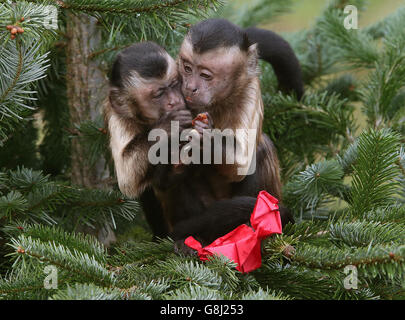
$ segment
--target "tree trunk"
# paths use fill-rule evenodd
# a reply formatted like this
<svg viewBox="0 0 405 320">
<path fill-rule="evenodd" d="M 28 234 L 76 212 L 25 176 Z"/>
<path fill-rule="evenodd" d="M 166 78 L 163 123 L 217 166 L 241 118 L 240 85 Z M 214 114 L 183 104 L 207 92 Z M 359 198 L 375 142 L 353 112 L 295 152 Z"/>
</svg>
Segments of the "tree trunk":
<svg viewBox="0 0 405 320">
<path fill-rule="evenodd" d="M 89 58 L 91 53 L 99 44 L 101 40 L 101 34 L 97 27 L 97 19 L 84 14 L 74 14 L 67 12 L 67 34 L 68 38 L 67 53 L 67 73 L 66 77 L 68 102 L 72 124 L 79 124 L 84 121 L 90 120 L 94 120 L 101 114 L 102 104 L 106 96 L 108 82 L 105 76 L 98 67 L 98 63 Z M 71 180 L 73 184 L 90 188 L 95 188 L 103 186 L 102 181 L 109 177 L 108 170 L 105 170 L 105 159 L 101 159 L 92 167 L 90 167 L 86 158 L 85 147 L 81 144 L 79 139 L 72 139 L 71 154 Z M 104 228 L 93 229 L 85 226 L 79 226 L 78 231 L 92 234 L 107 246 L 116 240 L 115 235 L 109 225 L 105 225 Z"/>
<path fill-rule="evenodd" d="M 67 12 L 67 34 L 68 38 L 67 53 L 67 92 L 71 121 L 72 124 L 79 124 L 84 121 L 89 120 L 93 120 L 100 115 L 102 103 L 106 94 L 107 79 L 98 67 L 98 63 L 93 61 L 88 57 L 91 53 L 99 44 L 101 40 L 101 36 L 100 32 L 97 28 L 97 20 L 85 14 L 74 14 Z M 89 187 L 96 187 L 100 185 L 102 180 L 106 175 L 104 168 L 104 159 L 101 159 L 94 167 L 90 167 L 86 160 L 84 147 L 80 143 L 79 139 L 72 139 L 71 162 L 71 179 L 73 184 Z"/>
</svg>

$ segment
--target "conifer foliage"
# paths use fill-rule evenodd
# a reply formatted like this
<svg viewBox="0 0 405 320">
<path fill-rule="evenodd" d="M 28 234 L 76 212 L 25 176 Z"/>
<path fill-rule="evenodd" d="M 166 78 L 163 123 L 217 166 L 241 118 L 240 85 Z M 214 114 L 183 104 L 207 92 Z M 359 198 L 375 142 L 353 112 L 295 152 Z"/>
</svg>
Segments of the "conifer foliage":
<svg viewBox="0 0 405 320">
<path fill-rule="evenodd" d="M 405 299 L 405 90 L 405 8 L 401 8 L 381 21 L 362 29 L 346 29 L 343 24 L 346 1 L 330 1 L 309 29 L 285 35 L 295 50 L 302 66 L 306 89 L 303 100 L 278 92 L 275 78 L 270 66 L 263 63 L 261 80 L 265 107 L 264 131 L 269 134 L 277 147 L 282 169 L 284 204 L 293 211 L 297 224 L 285 226 L 283 234 L 264 240 L 262 248 L 262 267 L 248 274 L 238 273 L 233 262 L 222 256 L 215 256 L 205 262 L 175 253 L 171 238 L 152 242 L 137 200 L 125 198 L 113 182 L 108 188 L 88 189 L 72 185 L 64 174 L 69 170 L 67 161 L 52 175 L 44 174 L 45 162 L 40 161 L 36 169 L 19 166 L 0 169 L 0 299 L 240 299 Z M 60 131 L 61 124 L 56 119 L 66 114 L 65 104 L 43 99 L 53 87 L 52 96 L 56 97 L 55 76 L 59 64 L 63 64 L 63 53 L 54 50 L 63 39 L 63 27 L 66 10 L 88 14 L 98 19 L 103 38 L 102 46 L 91 55 L 102 65 L 108 66 L 117 51 L 135 41 L 151 39 L 164 44 L 174 53 L 189 24 L 209 16 L 223 16 L 242 26 L 252 25 L 287 11 L 291 1 L 257 1 L 245 8 L 243 17 L 232 4 L 220 1 L 92 0 L 28 1 L 0 1 L 0 142 L 5 145 L 1 157 L 10 137 L 42 112 L 46 130 L 57 130 L 67 141 L 78 138 L 87 145 L 89 163 L 93 164 L 108 148 L 102 121 L 71 124 L 69 131 Z M 119 240 L 107 249 L 94 235 L 84 234 L 79 226 L 91 229 L 106 228 L 116 230 Z M 57 30 L 42 24 L 49 13 L 48 5 L 56 6 L 60 19 Z M 364 9 L 364 1 L 351 1 L 360 9 Z M 63 97 L 63 73 L 56 77 L 61 84 Z M 33 148 L 40 158 L 42 148 Z M 142 229 L 131 233 L 129 226 Z M 358 122 L 359 115 L 366 120 Z"/>
</svg>

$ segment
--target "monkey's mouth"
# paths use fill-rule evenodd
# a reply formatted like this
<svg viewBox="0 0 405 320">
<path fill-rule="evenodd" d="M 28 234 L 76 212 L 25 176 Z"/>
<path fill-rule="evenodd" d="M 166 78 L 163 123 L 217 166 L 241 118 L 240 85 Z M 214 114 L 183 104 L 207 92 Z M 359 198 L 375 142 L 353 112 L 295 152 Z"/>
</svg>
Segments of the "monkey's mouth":
<svg viewBox="0 0 405 320">
<path fill-rule="evenodd" d="M 201 112 L 206 111 L 207 108 L 206 103 L 204 103 L 198 99 L 200 97 L 197 97 L 185 96 L 186 106 L 188 109 L 192 111 L 193 115 L 195 115 Z"/>
<path fill-rule="evenodd" d="M 185 100 L 187 104 L 187 105 L 192 106 L 195 108 L 198 108 L 204 105 L 205 104 L 200 101 L 199 97 L 195 97 L 187 96 L 186 95 Z"/>
</svg>

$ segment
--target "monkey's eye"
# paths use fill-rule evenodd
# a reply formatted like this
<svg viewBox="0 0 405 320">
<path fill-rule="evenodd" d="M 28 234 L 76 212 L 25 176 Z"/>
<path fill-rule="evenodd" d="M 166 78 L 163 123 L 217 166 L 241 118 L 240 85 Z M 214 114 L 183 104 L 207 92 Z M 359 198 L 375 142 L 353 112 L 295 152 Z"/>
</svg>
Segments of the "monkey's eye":
<svg viewBox="0 0 405 320">
<path fill-rule="evenodd" d="M 184 65 L 184 69 L 186 73 L 192 73 L 192 68 L 190 66 L 186 65 Z"/>
<path fill-rule="evenodd" d="M 211 76 L 205 73 L 201 73 L 200 75 L 203 79 L 207 80 L 211 80 L 213 78 Z"/>
<path fill-rule="evenodd" d="M 163 96 L 164 92 L 164 90 L 161 90 L 157 92 L 153 97 L 155 99 L 157 99 Z"/>
</svg>

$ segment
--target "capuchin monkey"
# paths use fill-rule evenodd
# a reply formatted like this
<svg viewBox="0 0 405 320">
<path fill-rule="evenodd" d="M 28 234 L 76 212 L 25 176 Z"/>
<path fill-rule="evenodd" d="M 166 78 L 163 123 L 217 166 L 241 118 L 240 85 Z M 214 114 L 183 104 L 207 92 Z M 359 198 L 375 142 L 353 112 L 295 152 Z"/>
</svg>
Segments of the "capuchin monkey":
<svg viewBox="0 0 405 320">
<path fill-rule="evenodd" d="M 162 237 L 169 235 L 181 244 L 186 236 L 193 235 L 205 245 L 243 223 L 248 222 L 259 190 L 266 190 L 280 199 L 279 165 L 273 144 L 261 131 L 263 112 L 257 62 L 259 56 L 266 57 L 266 52 L 257 53 L 257 45 L 251 43 L 246 32 L 224 20 L 213 19 L 205 21 L 191 28 L 183 43 L 177 63 L 181 77 L 176 76 L 173 59 L 160 47 L 151 43 L 141 43 L 124 50 L 118 57 L 113 67 L 109 100 L 106 110 L 106 118 L 111 138 L 110 143 L 116 168 L 119 187 L 124 194 L 131 197 L 140 197 L 148 221 L 155 236 Z M 237 166 L 221 165 L 195 165 L 180 166 L 180 170 L 174 166 L 151 166 L 148 162 L 147 153 L 150 146 L 146 136 L 153 128 L 167 129 L 171 120 L 179 120 L 181 129 L 190 128 L 193 118 L 202 113 L 206 114 L 208 121 L 194 120 L 194 128 L 201 134 L 207 128 L 232 129 L 257 129 L 256 170 L 253 175 L 237 175 Z M 288 75 L 284 75 L 282 89 L 294 91 L 300 97 L 300 91 L 288 82 Z M 294 221 L 288 210 L 281 208 L 282 225 Z M 190 111 L 184 109 L 184 102 L 181 98 L 180 85 Z M 292 75 L 302 85 L 299 69 Z M 236 142 L 246 147 L 247 140 L 243 137 Z M 284 55 L 294 54 L 290 47 Z M 274 48 L 278 48 L 277 41 L 286 42 L 276 38 Z M 278 54 L 284 54 L 280 48 Z"/>
<path fill-rule="evenodd" d="M 281 90 L 294 93 L 301 99 L 303 91 L 301 71 L 298 61 L 293 51 L 286 41 L 271 31 L 252 28 L 244 30 L 224 19 L 208 19 L 191 27 L 182 44 L 177 62 L 182 79 L 182 92 L 189 108 L 194 116 L 205 111 L 214 127 L 202 124 L 202 129 L 220 129 L 245 130 L 246 134 L 236 136 L 236 150 L 239 145 L 242 154 L 241 160 L 249 159 L 247 129 L 256 130 L 257 161 L 256 166 L 258 172 L 249 179 L 245 179 L 245 175 L 238 173 L 243 166 L 248 167 L 250 163 L 245 164 L 236 162 L 234 166 L 227 164 L 218 166 L 218 173 L 228 182 L 234 183 L 231 194 L 247 195 L 245 189 L 251 189 L 254 185 L 267 191 L 277 198 L 281 200 L 281 186 L 278 161 L 274 146 L 268 137 L 262 133 L 263 107 L 259 77 L 258 58 L 261 57 L 271 63 L 279 80 L 279 86 Z M 257 187 L 253 190 L 249 194 L 257 194 Z"/>
<path fill-rule="evenodd" d="M 172 232 L 173 238 L 182 239 L 191 234 L 207 244 L 225 231 L 230 231 L 239 224 L 247 222 L 254 207 L 259 190 L 266 190 L 281 201 L 281 186 L 278 160 L 273 143 L 262 131 L 263 107 L 259 79 L 258 60 L 259 56 L 271 63 L 278 78 L 280 90 L 294 93 L 298 98 L 302 98 L 303 90 L 301 71 L 298 61 L 292 49 L 284 39 L 272 32 L 255 28 L 242 29 L 224 19 L 209 19 L 192 26 L 182 44 L 177 62 L 182 79 L 182 92 L 193 117 L 204 112 L 210 120 L 205 123 L 198 123 L 200 134 L 205 129 L 253 129 L 257 130 L 256 143 L 256 159 L 251 157 L 251 161 L 256 161 L 256 171 L 250 175 L 241 175 L 238 170 L 243 164 L 239 163 L 216 166 L 217 174 L 213 180 L 220 182 L 221 190 L 228 190 L 229 194 L 224 200 L 212 202 L 208 205 L 204 215 L 181 221 Z M 248 151 L 248 142 L 247 135 L 235 136 L 235 141 L 241 148 L 242 152 Z M 294 221 L 292 215 L 286 208 L 280 207 L 282 225 Z M 223 210 L 230 207 L 234 210 Z M 249 156 L 245 154 L 242 160 Z"/>
<path fill-rule="evenodd" d="M 140 197 L 140 202 L 144 204 L 145 216 L 155 236 L 164 238 L 169 233 L 163 215 L 161 205 L 157 200 L 152 189 L 153 169 L 148 158 L 148 151 L 153 142 L 148 142 L 148 135 L 151 130 L 157 128 L 165 130 L 169 135 L 171 121 L 179 121 L 180 130 L 191 126 L 192 118 L 189 110 L 185 109 L 185 102 L 180 90 L 181 80 L 178 73 L 176 64 L 172 57 L 160 46 L 152 42 L 143 42 L 128 47 L 119 53 L 112 68 L 109 94 L 108 99 L 104 105 L 105 122 L 110 136 L 110 145 L 119 187 L 122 193 L 131 198 Z"/>
</svg>

